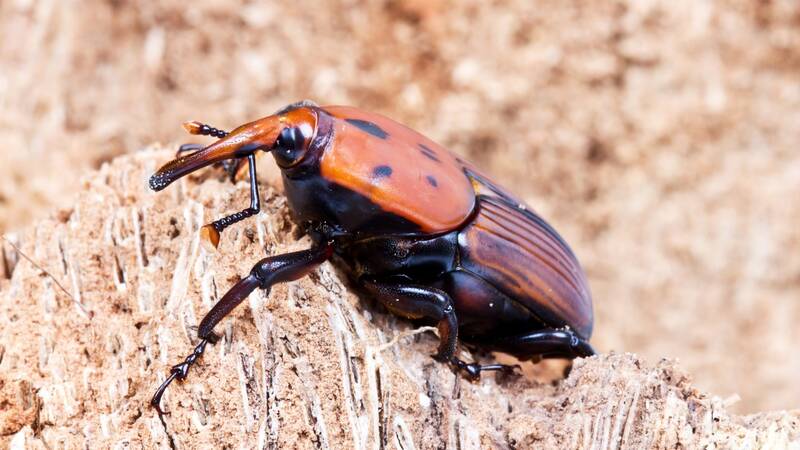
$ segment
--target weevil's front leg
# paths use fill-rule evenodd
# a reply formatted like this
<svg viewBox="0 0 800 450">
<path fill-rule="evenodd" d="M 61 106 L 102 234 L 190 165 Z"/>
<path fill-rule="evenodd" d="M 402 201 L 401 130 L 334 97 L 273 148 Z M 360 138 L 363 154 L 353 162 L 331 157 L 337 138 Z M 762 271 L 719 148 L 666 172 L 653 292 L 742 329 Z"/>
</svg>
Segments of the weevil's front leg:
<svg viewBox="0 0 800 450">
<path fill-rule="evenodd" d="M 238 159 L 226 160 L 221 162 L 222 169 L 226 172 L 229 181 L 235 184 L 237 175 L 241 167 L 244 162 L 244 158 L 236 158 Z"/>
<path fill-rule="evenodd" d="M 191 143 L 187 143 L 179 146 L 178 150 L 176 151 L 175 158 L 180 157 L 187 153 L 192 154 L 204 148 L 203 144 Z"/>
<path fill-rule="evenodd" d="M 170 383 L 175 379 L 183 380 L 187 377 L 189 369 L 203 353 L 208 343 L 214 344 L 219 338 L 213 331 L 214 327 L 238 305 L 253 291 L 257 288 L 269 290 L 274 284 L 296 280 L 304 276 L 332 255 L 333 249 L 331 243 L 326 243 L 307 250 L 269 257 L 261 260 L 254 266 L 249 275 L 238 282 L 223 296 L 205 316 L 199 325 L 198 334 L 200 342 L 193 351 L 183 362 L 172 367 L 170 375 L 157 390 L 151 401 L 151 405 L 156 408 L 159 414 L 165 414 L 160 407 L 161 397 Z"/>
<path fill-rule="evenodd" d="M 458 321 L 451 298 L 447 293 L 439 289 L 420 285 L 396 283 L 392 280 L 362 279 L 361 284 L 370 292 L 392 313 L 410 319 L 418 319 L 425 318 L 437 321 L 437 326 L 440 336 L 440 342 L 437 352 L 433 357 L 439 361 L 451 364 L 453 368 L 463 372 L 469 379 L 477 379 L 482 371 L 511 371 L 515 367 L 498 364 L 488 365 L 482 365 L 475 363 L 467 363 L 456 356 L 458 337 Z"/>
<path fill-rule="evenodd" d="M 213 245 L 217 248 L 219 241 L 221 232 L 226 228 L 231 225 L 256 214 L 260 211 L 260 202 L 257 179 L 255 154 L 249 154 L 248 158 L 250 185 L 251 202 L 250 207 L 236 213 L 229 215 L 204 226 L 201 231 L 206 234 Z"/>
</svg>

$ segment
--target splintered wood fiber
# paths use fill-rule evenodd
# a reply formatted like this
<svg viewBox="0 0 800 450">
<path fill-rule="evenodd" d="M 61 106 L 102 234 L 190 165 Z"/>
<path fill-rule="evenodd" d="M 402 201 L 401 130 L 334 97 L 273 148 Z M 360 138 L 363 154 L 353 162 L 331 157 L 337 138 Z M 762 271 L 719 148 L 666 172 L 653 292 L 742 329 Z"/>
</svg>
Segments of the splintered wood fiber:
<svg viewBox="0 0 800 450">
<path fill-rule="evenodd" d="M 216 328 L 223 339 L 209 348 L 184 383 L 174 382 L 164 397 L 163 406 L 172 413 L 161 420 L 148 403 L 156 387 L 196 342 L 196 325 L 213 303 L 261 257 L 305 248 L 310 244 L 289 221 L 285 199 L 270 186 L 264 187 L 261 214 L 226 231 L 216 252 L 202 245 L 198 231 L 202 225 L 249 202 L 247 183 L 228 184 L 212 170 L 183 179 L 158 194 L 147 190 L 146 179 L 173 150 L 146 150 L 114 160 L 84 180 L 74 203 L 3 242 L 3 278 L 0 293 L 0 446 L 16 449 L 93 448 L 327 448 L 336 449 L 521 448 L 787 448 L 800 439 L 800 416 L 790 412 L 740 416 L 728 412 L 726 402 L 695 388 L 689 376 L 672 361 L 645 363 L 634 355 L 610 353 L 575 362 L 569 378 L 543 382 L 540 377 L 489 375 L 472 384 L 431 359 L 438 339 L 430 329 L 416 330 L 355 293 L 334 266 L 327 262 L 304 279 L 255 293 Z"/>
<path fill-rule="evenodd" d="M 396 119 L 471 161 L 542 215 L 567 240 L 585 269 L 595 303 L 594 346 L 602 351 L 634 352 L 647 361 L 677 358 L 701 389 L 731 400 L 731 410 L 740 414 L 798 408 L 800 396 L 800 207 L 800 2 L 796 0 L 574 0 L 244 0 L 74 1 L 52 0 L 2 0 L 0 12 L 0 233 L 23 236 L 35 220 L 50 217 L 55 209 L 69 209 L 85 175 L 113 158 L 158 142 L 174 144 L 210 141 L 186 134 L 180 123 L 195 119 L 228 131 L 306 97 L 320 104 L 351 105 Z"/>
</svg>

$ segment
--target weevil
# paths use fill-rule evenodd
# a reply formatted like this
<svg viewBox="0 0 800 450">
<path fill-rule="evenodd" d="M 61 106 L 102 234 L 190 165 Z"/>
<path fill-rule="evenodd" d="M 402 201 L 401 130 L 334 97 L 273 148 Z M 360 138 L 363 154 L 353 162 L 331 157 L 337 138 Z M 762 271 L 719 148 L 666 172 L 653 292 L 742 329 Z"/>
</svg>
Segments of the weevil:
<svg viewBox="0 0 800 450">
<path fill-rule="evenodd" d="M 345 106 L 320 106 L 305 100 L 227 132 L 195 121 L 184 125 L 191 134 L 215 136 L 218 140 L 205 147 L 191 145 L 180 148 L 183 155 L 161 167 L 149 180 L 150 187 L 157 192 L 183 176 L 213 164 L 222 164 L 233 174 L 244 163 L 248 164 L 251 198 L 250 207 L 204 226 L 203 231 L 216 246 L 224 229 L 260 211 L 255 153 L 271 152 L 280 170 L 292 218 L 314 243 L 308 250 L 266 257 L 255 264 L 249 274 L 233 285 L 203 318 L 198 327 L 199 343 L 184 361 L 174 366 L 150 402 L 161 415 L 160 400 L 166 388 L 175 379 L 183 380 L 208 344 L 218 341 L 213 328 L 255 289 L 269 290 L 274 284 L 300 279 L 329 258 L 340 265 L 360 287 L 395 315 L 436 323 L 440 339 L 435 358 L 474 380 L 483 371 L 509 370 L 510 365 L 466 363 L 455 354 L 459 340 L 477 348 L 508 353 L 522 360 L 587 357 L 595 353 L 589 342 L 593 326 L 592 302 L 586 276 L 572 250 L 559 234 L 519 199 L 461 158 L 419 133 L 384 116 Z"/>
</svg>

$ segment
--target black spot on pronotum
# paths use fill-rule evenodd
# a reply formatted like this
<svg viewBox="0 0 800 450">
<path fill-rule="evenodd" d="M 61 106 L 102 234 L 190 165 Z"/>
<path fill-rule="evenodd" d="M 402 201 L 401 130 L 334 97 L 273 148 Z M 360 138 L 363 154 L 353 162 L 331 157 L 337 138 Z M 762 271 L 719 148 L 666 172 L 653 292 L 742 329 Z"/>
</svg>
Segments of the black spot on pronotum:
<svg viewBox="0 0 800 450">
<path fill-rule="evenodd" d="M 372 122 L 364 120 L 358 119 L 344 119 L 349 123 L 357 127 L 363 131 L 372 135 L 380 139 L 385 139 L 388 137 L 388 133 L 376 124 Z"/>
<path fill-rule="evenodd" d="M 374 168 L 372 173 L 375 178 L 379 178 L 390 177 L 392 173 L 393 172 L 391 167 L 386 165 L 381 165 Z"/>
<path fill-rule="evenodd" d="M 422 143 L 418 144 L 418 145 L 422 154 L 432 160 L 438 162 L 440 162 L 440 160 L 434 151 Z"/>
<path fill-rule="evenodd" d="M 438 187 L 438 183 L 435 177 L 430 175 L 429 174 L 426 178 L 429 184 L 435 188 Z"/>
</svg>

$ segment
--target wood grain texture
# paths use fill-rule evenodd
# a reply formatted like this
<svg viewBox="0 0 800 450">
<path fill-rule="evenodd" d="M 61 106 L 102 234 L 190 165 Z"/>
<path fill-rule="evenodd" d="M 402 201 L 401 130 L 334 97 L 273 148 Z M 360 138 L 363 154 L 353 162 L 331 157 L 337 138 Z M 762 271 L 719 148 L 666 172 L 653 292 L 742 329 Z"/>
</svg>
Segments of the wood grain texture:
<svg viewBox="0 0 800 450">
<path fill-rule="evenodd" d="M 304 280 L 274 288 L 270 294 L 256 293 L 217 328 L 224 338 L 209 350 L 184 383 L 171 386 L 164 403 L 172 412 L 162 424 L 147 402 L 171 364 L 186 355 L 195 339 L 194 327 L 219 295 L 262 256 L 304 248 L 309 242 L 294 240 L 283 197 L 267 187 L 261 215 L 226 231 L 217 252 L 206 252 L 197 236 L 200 225 L 248 202 L 247 184 L 232 186 L 204 173 L 184 179 L 157 195 L 147 191 L 147 176 L 171 156 L 170 151 L 140 153 L 119 159 L 87 178 L 73 206 L 22 231 L 13 241 L 39 268 L 4 245 L 5 258 L 16 262 L 0 283 L 0 447 L 16 449 L 73 448 L 413 448 L 542 448 L 546 449 L 667 448 L 797 448 L 800 444 L 800 412 L 775 412 L 742 417 L 727 413 L 725 401 L 695 389 L 687 375 L 667 360 L 650 365 L 628 354 L 609 354 L 577 361 L 570 377 L 556 384 L 490 376 L 472 385 L 429 358 L 438 340 L 429 332 L 414 334 L 408 323 L 394 318 L 352 293 L 332 265 L 326 263 Z"/>
</svg>

